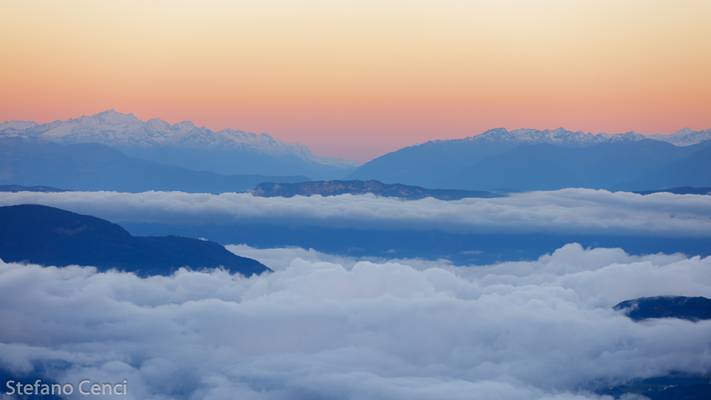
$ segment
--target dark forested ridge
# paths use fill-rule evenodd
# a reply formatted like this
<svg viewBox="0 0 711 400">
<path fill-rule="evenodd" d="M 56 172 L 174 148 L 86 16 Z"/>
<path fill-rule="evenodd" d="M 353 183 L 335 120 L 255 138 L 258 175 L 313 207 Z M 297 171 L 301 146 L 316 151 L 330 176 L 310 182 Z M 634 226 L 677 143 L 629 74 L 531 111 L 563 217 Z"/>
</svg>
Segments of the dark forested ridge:
<svg viewBox="0 0 711 400">
<path fill-rule="evenodd" d="M 9 262 L 27 262 L 45 265 L 63 266 L 76 264 L 96 266 L 101 270 L 116 268 L 144 275 L 168 274 L 180 267 L 185 266 L 196 269 L 203 268 L 223 267 L 229 271 L 249 275 L 265 272 L 268 268 L 255 260 L 235 255 L 220 245 L 210 241 L 174 236 L 133 236 L 120 226 L 104 220 L 51 207 L 35 205 L 0 206 L 0 259 Z"/>
</svg>

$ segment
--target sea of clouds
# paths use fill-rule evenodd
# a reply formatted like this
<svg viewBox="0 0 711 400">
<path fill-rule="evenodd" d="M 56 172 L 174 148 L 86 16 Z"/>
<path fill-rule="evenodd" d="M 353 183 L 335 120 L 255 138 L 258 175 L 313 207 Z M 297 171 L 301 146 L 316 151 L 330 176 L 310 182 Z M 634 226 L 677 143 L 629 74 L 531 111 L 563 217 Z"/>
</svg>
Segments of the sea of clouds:
<svg viewBox="0 0 711 400">
<path fill-rule="evenodd" d="M 662 375 L 675 371 L 702 373 L 711 371 L 711 321 L 691 322 L 669 318 L 635 323 L 611 307 L 620 301 L 641 296 L 668 295 L 711 295 L 711 258 L 664 255 L 632 256 L 619 249 L 585 249 L 573 243 L 535 261 L 458 268 L 444 262 L 415 260 L 363 261 L 296 248 L 254 249 L 239 244 L 229 249 L 262 260 L 276 272 L 249 278 L 220 271 L 199 272 L 182 270 L 173 275 L 142 278 L 123 272 L 99 273 L 91 267 L 56 268 L 0 262 L 0 368 L 19 376 L 41 366 L 48 377 L 61 382 L 88 379 L 112 382 L 128 379 L 129 399 L 410 399 L 597 399 L 591 391 L 633 379 Z"/>
<path fill-rule="evenodd" d="M 284 198 L 264 198 L 245 193 L 206 194 L 175 192 L 122 193 L 118 192 L 0 193 L 0 205 L 31 203 L 47 205 L 96 216 L 120 223 L 186 223 L 219 224 L 239 222 L 263 222 L 294 223 L 318 226 L 393 229 L 429 229 L 468 232 L 533 232 L 591 234 L 600 233 L 626 235 L 658 236 L 711 237 L 711 196 L 658 193 L 650 195 L 587 189 L 566 189 L 562 190 L 519 193 L 497 198 L 473 198 L 454 201 L 444 201 L 431 198 L 409 201 L 365 195 L 319 196 Z"/>
</svg>

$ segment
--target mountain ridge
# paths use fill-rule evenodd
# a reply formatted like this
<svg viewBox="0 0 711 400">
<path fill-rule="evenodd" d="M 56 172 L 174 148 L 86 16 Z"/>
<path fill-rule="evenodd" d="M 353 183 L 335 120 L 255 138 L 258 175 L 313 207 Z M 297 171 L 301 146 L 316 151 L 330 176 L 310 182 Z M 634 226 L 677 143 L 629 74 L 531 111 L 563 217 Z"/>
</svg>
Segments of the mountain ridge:
<svg viewBox="0 0 711 400">
<path fill-rule="evenodd" d="M 613 309 L 622 312 L 630 318 L 637 321 L 660 318 L 675 318 L 693 321 L 706 320 L 711 319 L 711 299 L 700 296 L 693 297 L 681 296 L 656 296 L 654 297 L 644 297 L 622 301 L 614 306 Z"/>
<path fill-rule="evenodd" d="M 311 177 L 334 176 L 349 171 L 351 164 L 345 161 L 316 156 L 304 145 L 279 141 L 267 133 L 255 133 L 231 129 L 214 130 L 196 125 L 190 121 L 183 121 L 172 124 L 157 118 L 142 120 L 133 115 L 110 109 L 95 114 L 44 123 L 37 123 L 30 121 L 7 121 L 0 124 L 0 137 L 11 138 L 19 137 L 60 144 L 101 144 L 120 150 L 128 155 L 175 166 L 226 174 L 301 175 Z"/>
<path fill-rule="evenodd" d="M 184 121 L 172 124 L 157 118 L 146 120 L 110 109 L 96 114 L 41 124 L 29 121 L 11 121 L 0 123 L 0 139 L 20 138 L 34 140 L 40 143 L 77 144 L 98 143 L 117 150 L 131 157 L 171 166 L 226 175 L 302 176 L 310 180 L 377 180 L 387 184 L 397 183 L 431 188 L 488 191 L 514 191 L 562 188 L 567 185 L 618 190 L 654 190 L 662 187 L 711 185 L 700 171 L 706 168 L 706 154 L 689 155 L 686 162 L 680 154 L 692 152 L 681 149 L 700 148 L 711 139 L 711 129 L 701 130 L 682 129 L 670 134 L 646 135 L 632 131 L 616 134 L 583 132 L 563 129 L 517 129 L 493 128 L 476 135 L 455 139 L 440 139 L 404 147 L 371 160 L 357 167 L 314 156 L 305 146 L 277 141 L 272 136 L 229 129 L 215 131 Z M 617 165 L 619 175 L 609 170 L 606 178 L 596 170 L 606 170 L 628 156 L 637 160 L 639 164 Z M 539 168 L 538 183 L 521 182 L 520 177 Z M 596 155 L 581 153 L 578 149 L 610 153 Z M 550 174 L 551 180 L 540 180 L 541 174 Z M 480 171 L 494 171 L 488 176 L 482 175 Z M 51 184 L 47 182 L 29 182 L 35 184 Z"/>
<path fill-rule="evenodd" d="M 500 195 L 491 192 L 444 189 L 430 189 L 416 186 L 397 184 L 386 184 L 373 180 L 366 181 L 350 180 L 331 180 L 329 181 L 313 181 L 289 183 L 283 183 L 265 182 L 258 185 L 251 191 L 255 196 L 266 197 L 286 197 L 319 195 L 324 196 L 334 196 L 348 194 L 354 195 L 371 194 L 382 197 L 390 197 L 411 200 L 416 200 L 430 197 L 442 200 L 457 200 L 474 197 L 496 197 Z"/>
<path fill-rule="evenodd" d="M 254 133 L 232 129 L 214 130 L 196 125 L 192 122 L 187 120 L 172 124 L 158 118 L 142 120 L 131 113 L 121 113 L 112 108 L 99 113 L 45 123 L 38 123 L 31 121 L 8 121 L 0 124 L 0 134 L 10 129 L 32 129 L 32 131 L 23 133 L 32 137 L 69 143 L 98 143 L 108 145 L 124 145 L 149 146 L 171 144 L 188 146 L 194 144 L 211 146 L 220 145 L 248 146 L 263 152 L 286 152 L 291 151 L 304 157 L 312 157 L 311 153 L 305 146 L 277 141 L 271 135 L 264 133 Z M 118 135 L 106 135 L 117 131 Z"/>
<path fill-rule="evenodd" d="M 134 192 L 157 190 L 216 193 L 245 191 L 264 181 L 293 182 L 306 180 L 305 176 L 275 176 L 252 174 L 222 174 L 206 171 L 198 171 L 177 166 L 168 165 L 126 155 L 120 151 L 104 145 L 90 143 L 68 144 L 40 141 L 24 138 L 0 138 L 0 185 L 49 186 L 70 190 L 108 190 Z"/>
<path fill-rule="evenodd" d="M 711 129 L 701 130 L 692 130 L 687 127 L 671 133 L 655 134 L 644 134 L 633 131 L 614 133 L 598 132 L 596 133 L 578 130 L 569 130 L 561 127 L 553 129 L 544 129 L 522 128 L 511 130 L 501 127 L 486 130 L 480 133 L 461 138 L 439 139 L 428 141 L 420 144 L 436 142 L 496 142 L 543 143 L 572 144 L 586 145 L 604 143 L 610 143 L 626 141 L 655 140 L 670 143 L 676 146 L 687 146 L 711 140 Z"/>
<path fill-rule="evenodd" d="M 672 143 L 631 134 L 619 136 L 584 134 L 570 134 L 566 131 L 518 131 L 513 134 L 504 129 L 495 129 L 478 136 L 461 139 L 432 141 L 402 148 L 371 160 L 357 168 L 347 179 L 368 180 L 436 188 L 445 188 L 502 192 L 559 189 L 566 187 L 580 187 L 630 191 L 659 189 L 686 186 L 706 187 L 711 185 L 711 153 L 711 141 L 704 140 L 687 146 L 677 146 Z M 704 138 L 705 131 L 699 134 Z"/>
<path fill-rule="evenodd" d="M 117 268 L 143 275 L 167 275 L 181 267 L 202 268 L 224 267 L 231 272 L 237 272 L 248 276 L 268 271 L 267 267 L 255 260 L 233 254 L 215 242 L 176 236 L 134 236 L 117 224 L 96 217 L 79 214 L 48 206 L 25 204 L 0 207 L 0 258 L 6 262 L 27 262 L 50 266 L 85 265 L 94 266 L 101 270 Z"/>
</svg>

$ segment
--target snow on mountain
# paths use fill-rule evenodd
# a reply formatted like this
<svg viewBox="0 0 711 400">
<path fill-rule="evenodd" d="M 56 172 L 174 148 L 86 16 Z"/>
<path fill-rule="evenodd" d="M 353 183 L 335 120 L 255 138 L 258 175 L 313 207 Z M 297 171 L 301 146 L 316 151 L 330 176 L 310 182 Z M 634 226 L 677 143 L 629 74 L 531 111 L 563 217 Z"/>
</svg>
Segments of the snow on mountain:
<svg viewBox="0 0 711 400">
<path fill-rule="evenodd" d="M 37 123 L 30 121 L 6 121 L 4 122 L 0 122 L 0 134 L 7 136 L 12 136 L 20 134 L 26 130 L 34 127 L 38 125 Z"/>
<path fill-rule="evenodd" d="M 690 129 L 683 129 L 671 134 L 646 135 L 635 132 L 628 132 L 616 134 L 600 133 L 593 133 L 578 131 L 572 131 L 561 128 L 550 130 L 524 129 L 508 130 L 504 128 L 496 128 L 461 140 L 467 141 L 525 143 L 544 143 L 574 145 L 586 145 L 627 141 L 654 140 L 667 142 L 677 146 L 688 146 L 711 140 L 711 129 L 694 131 Z"/>
<path fill-rule="evenodd" d="M 648 137 L 634 132 L 628 132 L 620 134 L 613 134 L 599 133 L 595 134 L 581 131 L 571 131 L 561 128 L 552 130 L 518 129 L 510 131 L 504 128 L 497 128 L 486 131 L 481 134 L 462 139 L 468 141 L 526 143 L 543 143 L 577 145 L 585 145 L 625 141 L 638 141 Z"/>
<path fill-rule="evenodd" d="M 323 164 L 349 166 L 346 162 L 313 155 L 308 148 L 302 145 L 282 142 L 267 134 L 259 134 L 231 129 L 214 131 L 204 127 L 199 127 L 188 121 L 171 124 L 160 119 L 140 120 L 132 114 L 121 113 L 111 109 L 93 115 L 41 124 L 29 121 L 14 121 L 0 122 L 0 137 L 14 137 L 21 136 L 54 142 L 67 143 L 98 143 L 119 148 L 147 149 L 167 147 L 188 149 L 197 148 L 204 150 L 215 149 L 240 149 L 266 155 L 284 155 L 293 156 Z M 679 146 L 688 146 L 711 139 L 711 129 L 696 131 L 684 129 L 672 134 L 652 135 L 645 135 L 634 132 L 629 132 L 618 134 L 592 133 L 562 129 L 522 129 L 508 130 L 504 128 L 495 128 L 474 136 L 450 141 L 481 142 L 541 143 L 581 146 L 596 144 L 649 139 L 663 141 Z"/>
<path fill-rule="evenodd" d="M 121 113 L 114 110 L 109 110 L 94 114 L 73 119 L 56 121 L 44 124 L 21 121 L 11 121 L 0 124 L 0 136 L 23 136 L 52 142 L 71 143 L 98 143 L 120 148 L 146 148 L 163 146 L 189 148 L 240 148 L 266 154 L 292 154 L 307 159 L 315 158 L 306 146 L 278 141 L 268 134 L 258 134 L 230 129 L 214 131 L 204 127 L 199 127 L 188 121 L 171 124 L 159 119 L 153 119 L 145 121 L 139 119 L 132 114 Z"/>
<path fill-rule="evenodd" d="M 688 146 L 711 140 L 711 129 L 701 130 L 696 131 L 686 128 L 684 128 L 672 134 L 650 136 L 649 138 L 664 141 L 679 146 Z"/>
</svg>

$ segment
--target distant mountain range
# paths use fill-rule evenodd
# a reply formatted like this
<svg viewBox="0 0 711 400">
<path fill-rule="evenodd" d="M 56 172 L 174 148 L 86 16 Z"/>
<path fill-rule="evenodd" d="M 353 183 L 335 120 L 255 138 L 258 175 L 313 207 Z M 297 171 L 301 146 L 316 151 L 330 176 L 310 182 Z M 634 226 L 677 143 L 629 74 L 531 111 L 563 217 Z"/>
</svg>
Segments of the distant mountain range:
<svg viewBox="0 0 711 400">
<path fill-rule="evenodd" d="M 267 181 L 286 182 L 297 182 L 305 180 L 305 176 L 222 175 L 210 172 L 192 170 L 127 156 L 119 151 L 100 144 L 64 144 L 21 138 L 0 138 L 0 185 L 20 185 L 24 186 L 47 185 L 69 190 L 109 190 L 135 192 L 155 190 L 218 193 L 250 190 L 259 183 Z"/>
<path fill-rule="evenodd" d="M 672 134 L 647 136 L 647 138 L 664 141 L 679 146 L 687 146 L 701 143 L 702 142 L 711 140 L 711 129 L 701 130 L 693 130 L 686 128 L 678 131 Z"/>
<path fill-rule="evenodd" d="M 462 139 L 432 141 L 398 150 L 367 162 L 350 175 L 350 179 L 368 180 L 373 179 L 388 183 L 398 183 L 436 188 L 494 191 L 550 190 L 571 187 L 602 188 L 616 190 L 653 190 L 672 187 L 688 186 L 707 187 L 711 185 L 711 130 L 694 132 L 686 130 L 668 136 L 646 136 L 635 133 L 628 133 L 616 135 L 583 133 L 564 130 L 519 130 L 493 129 L 479 135 Z"/>
<path fill-rule="evenodd" d="M 11 185 L 0 185 L 0 192 L 43 192 L 47 193 L 56 192 L 64 192 L 68 190 L 53 187 L 45 186 L 33 186 Z"/>
<path fill-rule="evenodd" d="M 510 131 L 500 128 L 462 139 L 432 141 L 403 148 L 376 158 L 357 168 L 346 163 L 316 157 L 304 146 L 279 142 L 270 136 L 228 129 L 215 131 L 186 122 L 171 124 L 158 119 L 143 121 L 132 115 L 109 110 L 94 115 L 43 124 L 21 121 L 0 122 L 0 156 L 19 149 L 12 161 L 0 160 L 0 184 L 49 185 L 77 189 L 218 191 L 247 190 L 262 182 L 295 182 L 316 179 L 376 180 L 388 184 L 401 184 L 437 189 L 450 189 L 492 192 L 509 192 L 580 187 L 635 191 L 652 191 L 672 187 L 710 187 L 711 181 L 711 129 L 696 131 L 685 129 L 669 135 L 644 135 L 633 132 L 618 134 L 596 134 L 562 129 L 548 130 L 522 129 Z"/>
<path fill-rule="evenodd" d="M 229 129 L 214 131 L 204 127 L 199 127 L 188 121 L 172 124 L 159 119 L 143 121 L 130 114 L 119 113 L 113 109 L 92 115 L 41 124 L 29 121 L 11 121 L 0 123 L 0 138 L 21 138 L 60 144 L 101 144 L 119 150 L 129 156 L 193 170 L 207 171 L 224 175 L 244 174 L 259 175 L 300 175 L 312 178 L 329 178 L 342 175 L 350 171 L 352 166 L 346 162 L 316 157 L 305 146 L 281 142 L 266 134 L 258 134 Z"/>
<path fill-rule="evenodd" d="M 252 275 L 270 270 L 256 260 L 234 255 L 219 244 L 209 241 L 173 236 L 132 236 L 120 226 L 98 218 L 78 214 L 51 207 L 35 205 L 0 206 L 0 259 L 9 262 L 25 262 L 56 266 L 77 265 L 95 266 L 102 270 L 116 268 L 144 275 L 168 274 L 180 267 L 205 268 L 223 267 L 231 272 Z"/>
<path fill-rule="evenodd" d="M 436 189 L 430 189 L 414 186 L 398 184 L 386 184 L 373 180 L 366 181 L 350 180 L 333 180 L 329 181 L 313 181 L 293 183 L 261 183 L 252 190 L 253 195 L 265 197 L 284 197 L 320 195 L 325 196 L 333 196 L 347 194 L 372 194 L 384 197 L 392 197 L 413 200 L 431 197 L 443 200 L 455 200 L 473 197 L 497 197 L 495 193 L 479 191 Z"/>
</svg>

